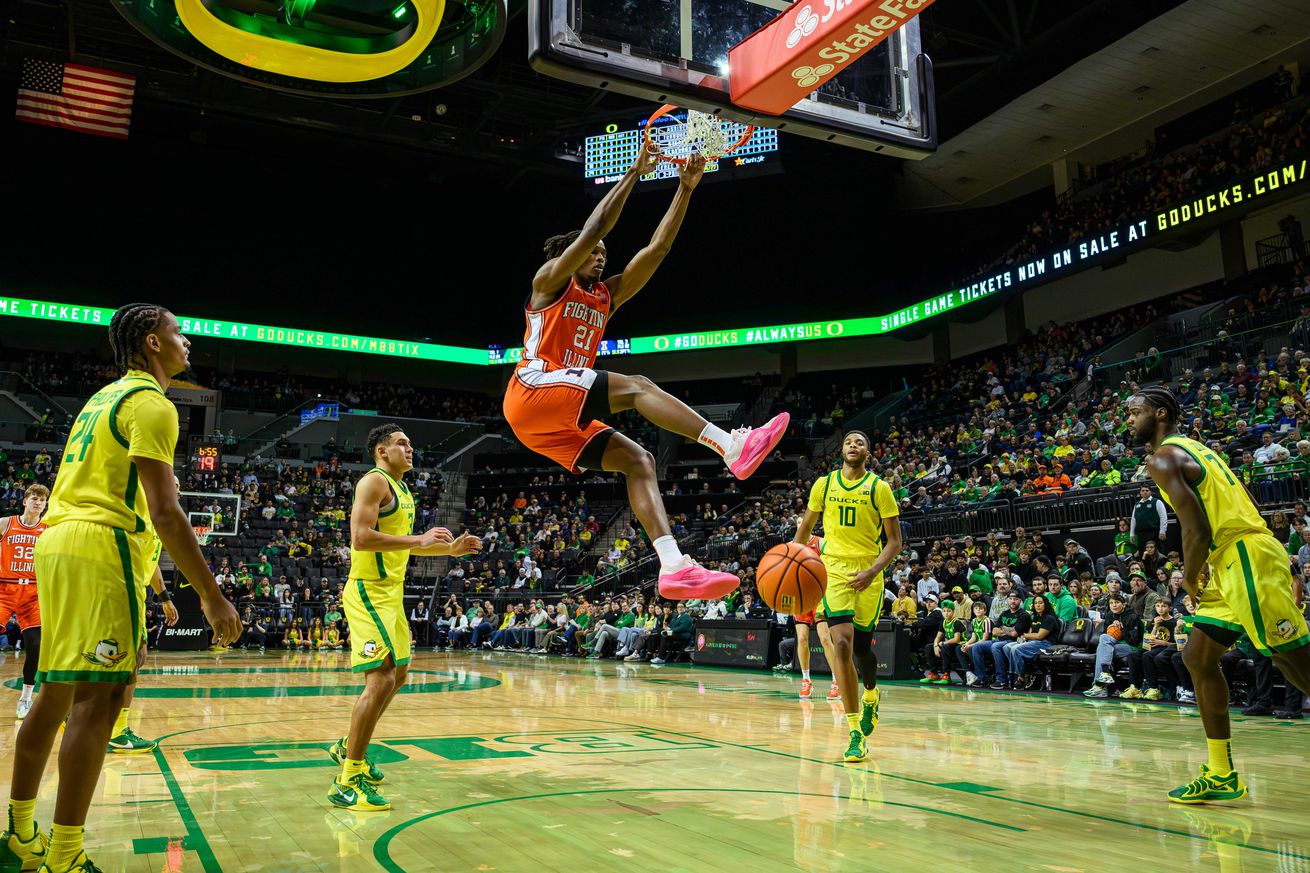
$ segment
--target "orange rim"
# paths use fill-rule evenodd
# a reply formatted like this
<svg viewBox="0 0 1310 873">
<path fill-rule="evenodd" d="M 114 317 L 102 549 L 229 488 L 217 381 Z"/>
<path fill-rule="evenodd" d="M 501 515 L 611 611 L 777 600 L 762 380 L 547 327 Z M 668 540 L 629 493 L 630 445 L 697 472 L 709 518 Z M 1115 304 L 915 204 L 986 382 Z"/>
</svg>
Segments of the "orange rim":
<svg viewBox="0 0 1310 873">
<path fill-rule="evenodd" d="M 671 112 L 680 109 L 676 105 L 666 104 L 658 109 L 648 120 L 644 129 L 644 140 L 646 147 L 658 147 L 651 137 L 651 130 L 656 121 Z M 734 152 L 749 141 L 753 137 L 754 125 L 747 125 L 744 130 L 742 136 L 722 153 L 717 155 L 705 155 L 707 160 L 717 160 Z M 679 165 L 687 164 L 687 158 L 667 155 L 660 150 L 660 160 Z"/>
</svg>

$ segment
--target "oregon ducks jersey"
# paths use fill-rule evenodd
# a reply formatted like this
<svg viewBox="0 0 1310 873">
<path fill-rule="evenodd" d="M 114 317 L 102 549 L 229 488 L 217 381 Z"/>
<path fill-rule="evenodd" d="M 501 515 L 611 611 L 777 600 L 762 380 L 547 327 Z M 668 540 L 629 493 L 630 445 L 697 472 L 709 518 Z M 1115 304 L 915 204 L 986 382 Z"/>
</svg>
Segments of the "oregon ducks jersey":
<svg viewBox="0 0 1310 873">
<path fill-rule="evenodd" d="M 808 508 L 823 515 L 824 555 L 849 558 L 878 556 L 883 544 L 883 519 L 900 515 L 891 486 L 884 480 L 870 472 L 854 482 L 845 480 L 839 468 L 817 480 L 810 493 Z"/>
<path fill-rule="evenodd" d="M 1190 484 L 1200 503 L 1211 528 L 1210 551 L 1215 551 L 1230 544 L 1243 535 L 1258 534 L 1270 535 L 1270 531 L 1244 487 L 1227 466 L 1204 444 L 1180 435 L 1173 435 L 1163 440 L 1162 445 L 1173 445 L 1187 452 L 1200 467 L 1203 474 L 1199 480 Z M 1161 488 L 1161 496 L 1172 507 L 1170 496 Z"/>
<path fill-rule="evenodd" d="M 89 399 L 73 423 L 50 500 L 50 509 L 44 521 L 51 527 L 70 520 L 96 523 L 134 533 L 145 532 L 149 510 L 132 457 L 143 457 L 173 465 L 178 429 L 177 408 L 167 399 L 154 377 L 142 371 L 130 369 L 124 377 L 104 387 Z"/>
<path fill-rule="evenodd" d="M 404 483 L 395 479 L 380 468 L 374 468 L 364 475 L 380 474 L 385 478 L 391 491 L 392 499 L 380 510 L 375 528 L 378 532 L 394 536 L 408 536 L 412 534 L 415 516 L 415 503 L 411 493 Z M 403 580 L 409 558 L 409 550 L 379 552 L 356 549 L 352 543 L 350 578 L 368 580 Z"/>
</svg>

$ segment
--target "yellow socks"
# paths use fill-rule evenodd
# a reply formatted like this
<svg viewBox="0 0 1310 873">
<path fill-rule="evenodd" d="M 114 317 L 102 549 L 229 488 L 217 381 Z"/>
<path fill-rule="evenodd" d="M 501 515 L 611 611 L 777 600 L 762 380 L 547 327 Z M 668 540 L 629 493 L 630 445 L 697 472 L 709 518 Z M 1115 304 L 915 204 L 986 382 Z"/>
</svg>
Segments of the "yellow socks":
<svg viewBox="0 0 1310 873">
<path fill-rule="evenodd" d="M 1207 739 L 1208 755 L 1207 766 L 1212 774 L 1221 776 L 1233 772 L 1233 766 L 1231 748 L 1231 738 L 1227 739 Z"/>
<path fill-rule="evenodd" d="M 863 702 L 869 704 L 877 704 L 880 692 L 879 687 L 869 689 L 867 687 L 863 692 Z"/>
<path fill-rule="evenodd" d="M 31 840 L 35 834 L 34 811 L 36 802 L 35 798 L 30 800 L 9 800 L 9 830 L 23 842 Z"/>
<path fill-rule="evenodd" d="M 118 736 L 127 728 L 128 724 L 129 708 L 126 707 L 121 709 L 115 722 L 111 736 Z"/>
<path fill-rule="evenodd" d="M 83 850 L 84 826 L 66 826 L 54 823 L 45 864 L 52 871 L 66 871 L 77 861 Z"/>
<path fill-rule="evenodd" d="M 849 730 L 853 732 L 857 732 L 861 731 L 860 724 L 860 713 L 847 713 L 846 718 L 848 722 Z"/>
<path fill-rule="evenodd" d="M 367 768 L 366 760 L 354 760 L 347 758 L 343 758 L 343 766 L 340 781 L 344 784 L 357 775 L 366 772 Z"/>
</svg>

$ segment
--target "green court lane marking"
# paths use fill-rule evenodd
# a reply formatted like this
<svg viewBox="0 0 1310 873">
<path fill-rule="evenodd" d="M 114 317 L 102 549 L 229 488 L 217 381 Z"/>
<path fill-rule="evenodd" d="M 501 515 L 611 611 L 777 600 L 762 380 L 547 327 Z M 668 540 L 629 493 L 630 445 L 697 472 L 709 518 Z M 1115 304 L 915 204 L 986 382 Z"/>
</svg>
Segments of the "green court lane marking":
<svg viewBox="0 0 1310 873">
<path fill-rule="evenodd" d="M 186 830 L 184 846 L 196 852 L 205 873 L 222 873 L 222 870 L 204 833 L 190 807 L 163 752 L 157 747 L 153 754 Z"/>
<path fill-rule="evenodd" d="M 224 698 L 232 699 L 358 696 L 363 693 L 365 687 L 363 683 L 343 685 L 240 685 L 228 687 L 215 687 L 138 685 L 136 696 L 143 699 L 201 699 Z M 501 685 L 498 679 L 480 675 L 469 675 L 462 679 L 449 671 L 409 670 L 406 677 L 440 676 L 445 679 L 430 682 L 425 678 L 419 681 L 406 681 L 397 694 L 425 694 L 483 690 Z M 229 674 L 302 674 L 307 673 L 356 675 L 348 668 L 290 668 L 264 667 L 260 668 L 197 668 L 179 672 L 172 670 L 142 670 L 140 674 L 175 676 L 181 678 L 200 675 Z M 17 689 L 22 681 L 16 678 L 4 682 L 6 687 Z"/>
<path fill-rule="evenodd" d="M 1092 819 L 1103 822 L 1148 830 L 1210 842 L 1224 843 L 1257 852 L 1264 852 L 1270 855 L 1284 855 L 1310 861 L 1310 855 L 1299 855 L 1291 851 L 1282 851 L 1248 843 L 1239 843 L 1234 840 L 1219 840 L 1190 831 L 1179 831 L 1174 828 L 1155 825 L 1148 825 L 1144 822 L 1129 822 L 1122 819 L 1056 806 L 1021 800 L 1008 794 L 984 794 L 990 800 L 1005 801 L 1022 806 L 1029 806 L 1057 813 Z M 748 746 L 743 743 L 726 742 L 721 739 L 709 739 L 681 731 L 662 728 L 665 733 L 702 741 L 718 743 L 719 746 L 730 746 L 796 760 L 832 767 L 847 768 L 846 764 L 818 758 L 807 758 L 803 755 L 794 755 L 789 752 L 758 746 Z M 916 779 L 912 776 L 898 776 L 894 773 L 882 772 L 883 777 L 917 785 L 924 785 L 928 788 L 944 788 L 948 790 L 963 790 L 968 793 L 981 793 L 972 788 L 958 789 L 959 783 L 932 783 L 924 779 Z M 540 718 L 564 718 L 567 716 L 536 716 Z M 583 718 L 575 721 L 597 721 L 590 718 Z M 612 722 L 597 722 L 597 724 L 612 724 Z"/>
<path fill-rule="evenodd" d="M 555 792 L 487 800 L 447 808 L 418 816 L 398 824 L 380 836 L 374 844 L 374 859 L 389 873 L 407 873 L 391 859 L 389 848 L 392 841 L 400 832 L 414 825 L 432 818 L 471 809 L 506 803 L 560 797 L 623 793 L 738 793 L 783 795 L 788 797 L 805 796 L 851 800 L 851 796 L 812 792 L 795 792 L 772 789 L 690 788 L 609 788 Z M 938 810 L 916 805 L 883 800 L 881 805 L 898 807 L 947 816 L 1018 833 L 1027 832 L 1027 829 L 986 820 L 962 814 Z"/>
</svg>

